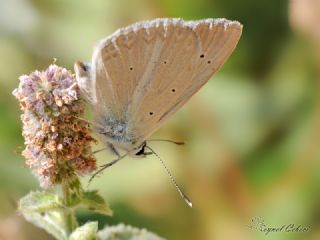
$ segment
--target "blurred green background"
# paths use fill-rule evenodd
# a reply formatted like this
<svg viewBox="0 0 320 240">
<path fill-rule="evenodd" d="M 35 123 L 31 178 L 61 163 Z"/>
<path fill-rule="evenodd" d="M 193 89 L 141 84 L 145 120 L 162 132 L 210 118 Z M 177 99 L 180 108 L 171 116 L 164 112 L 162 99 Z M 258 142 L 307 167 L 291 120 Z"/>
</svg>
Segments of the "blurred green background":
<svg viewBox="0 0 320 240">
<path fill-rule="evenodd" d="M 114 211 L 114 217 L 105 217 L 84 212 L 78 214 L 82 222 L 96 219 L 100 221 L 100 226 L 122 222 L 151 230 L 168 239 L 200 240 L 251 239 L 299 240 L 320 239 L 320 24 L 320 0 L 295 0 L 291 2 L 275 0 L 157 0 L 153 1 L 141 0 L 98 0 L 92 1 L 66 0 L 0 0 L 0 194 L 0 240 L 51 239 L 46 233 L 26 223 L 16 212 L 16 201 L 28 192 L 40 188 L 30 170 L 24 167 L 24 159 L 18 154 L 23 147 L 19 105 L 10 92 L 18 85 L 18 75 L 27 74 L 36 69 L 45 69 L 57 57 L 57 64 L 72 69 L 76 60 L 90 61 L 93 46 L 99 40 L 119 28 L 137 21 L 159 17 L 181 17 L 185 19 L 215 18 L 222 17 L 240 21 L 244 26 L 243 35 L 236 50 L 218 74 L 156 133 L 153 137 L 187 141 L 182 147 L 156 141 L 151 145 L 166 162 L 195 205 L 193 209 L 188 208 L 177 193 L 159 162 L 152 156 L 145 159 L 128 159 L 107 170 L 102 176 L 94 180 L 91 187 L 99 189 Z M 311 227 L 306 233 L 271 233 L 267 236 L 263 233 L 248 227 L 252 218 L 261 216 L 268 227 L 280 227 L 286 223 Z M 104 152 L 97 155 L 101 164 L 112 159 L 111 155 Z M 88 179 L 83 179 L 85 185 Z"/>
</svg>

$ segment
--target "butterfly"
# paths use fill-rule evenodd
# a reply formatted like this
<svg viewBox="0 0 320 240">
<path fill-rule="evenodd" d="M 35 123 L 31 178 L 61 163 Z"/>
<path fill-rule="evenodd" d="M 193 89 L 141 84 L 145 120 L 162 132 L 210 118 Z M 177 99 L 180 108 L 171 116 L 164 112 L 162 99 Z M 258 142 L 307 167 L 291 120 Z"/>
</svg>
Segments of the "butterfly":
<svg viewBox="0 0 320 240">
<path fill-rule="evenodd" d="M 110 166 L 125 156 L 138 157 L 143 157 L 147 155 L 146 149 L 150 150 L 155 154 L 153 150 L 147 146 L 146 140 L 171 116 L 185 104 L 220 68 L 234 50 L 240 38 L 242 31 L 242 26 L 239 22 L 222 19 L 208 19 L 192 21 L 186 21 L 176 18 L 163 18 L 139 22 L 118 30 L 98 43 L 94 50 L 91 64 L 85 64 L 77 61 L 74 66 L 77 80 L 80 88 L 89 101 L 93 109 L 94 123 L 96 130 L 111 151 L 119 158 L 103 167 Z M 126 154 L 121 156 L 118 150 L 123 150 Z"/>
</svg>

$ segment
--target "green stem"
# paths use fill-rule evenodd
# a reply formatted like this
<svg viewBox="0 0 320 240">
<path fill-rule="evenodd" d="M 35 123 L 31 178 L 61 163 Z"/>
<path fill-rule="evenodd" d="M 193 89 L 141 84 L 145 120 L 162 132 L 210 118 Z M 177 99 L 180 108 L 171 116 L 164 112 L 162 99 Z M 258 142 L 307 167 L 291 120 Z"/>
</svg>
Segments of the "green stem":
<svg viewBox="0 0 320 240">
<path fill-rule="evenodd" d="M 74 180 L 73 178 L 73 181 L 67 182 L 63 182 L 62 185 L 62 193 L 64 206 L 67 208 L 64 211 L 64 223 L 65 227 L 64 228 L 68 236 L 78 227 L 78 222 L 77 222 L 73 208 L 75 202 L 81 193 L 81 187 L 79 179 L 76 176 Z"/>
<path fill-rule="evenodd" d="M 70 204 L 70 197 L 71 199 L 70 193 L 69 186 L 64 184 L 62 184 L 63 198 L 64 204 L 66 207 L 66 209 L 64 211 L 64 220 L 65 230 L 68 236 L 71 234 L 76 227 L 75 218 L 73 210 L 69 208 Z"/>
</svg>

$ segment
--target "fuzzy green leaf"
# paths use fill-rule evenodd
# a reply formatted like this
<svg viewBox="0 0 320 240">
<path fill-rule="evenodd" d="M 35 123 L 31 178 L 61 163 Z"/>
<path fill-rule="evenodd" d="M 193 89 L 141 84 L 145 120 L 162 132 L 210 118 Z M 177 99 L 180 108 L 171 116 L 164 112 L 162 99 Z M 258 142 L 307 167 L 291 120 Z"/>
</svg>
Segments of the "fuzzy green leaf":
<svg viewBox="0 0 320 240">
<path fill-rule="evenodd" d="M 110 209 L 108 205 L 103 198 L 99 195 L 97 191 L 86 191 L 85 193 L 84 191 L 81 201 L 80 206 L 89 210 L 102 214 L 110 216 L 113 214 L 112 210 Z"/>
<path fill-rule="evenodd" d="M 102 230 L 98 232 L 98 240 L 163 240 L 165 239 L 161 238 L 153 233 L 146 231 L 148 230 L 135 228 L 127 225 L 121 224 L 114 226 L 107 226 Z"/>
<path fill-rule="evenodd" d="M 98 223 L 96 222 L 89 222 L 79 227 L 70 235 L 69 240 L 95 240 L 97 239 Z"/>
<path fill-rule="evenodd" d="M 31 192 L 26 196 L 21 199 L 19 203 L 19 210 L 24 212 L 28 211 L 37 212 L 45 212 L 50 210 L 54 210 L 63 209 L 63 205 L 62 204 L 61 199 L 54 194 L 46 191 L 39 191 L 35 192 Z"/>
<path fill-rule="evenodd" d="M 23 211 L 24 210 L 21 211 L 26 220 L 43 229 L 53 236 L 57 239 L 60 240 L 66 240 L 68 239 L 66 231 L 64 229 L 64 224 L 61 212 L 53 211 L 45 213 L 34 212 L 30 211 Z"/>
<path fill-rule="evenodd" d="M 63 213 L 64 212 L 60 210 L 65 210 L 60 200 L 57 196 L 52 193 L 44 191 L 39 191 L 35 192 L 30 193 L 19 201 L 19 211 L 22 213 L 26 220 L 41 228 L 42 228 L 52 235 L 57 239 L 62 240 L 68 239 L 65 229 Z"/>
</svg>

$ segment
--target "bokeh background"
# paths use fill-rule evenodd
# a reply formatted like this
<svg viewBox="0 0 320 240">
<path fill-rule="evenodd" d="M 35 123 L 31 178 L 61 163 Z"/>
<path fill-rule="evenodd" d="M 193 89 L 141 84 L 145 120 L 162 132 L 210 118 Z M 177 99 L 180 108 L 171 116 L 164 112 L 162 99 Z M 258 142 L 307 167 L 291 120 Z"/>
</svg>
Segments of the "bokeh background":
<svg viewBox="0 0 320 240">
<path fill-rule="evenodd" d="M 52 239 L 46 233 L 26 223 L 16 212 L 16 201 L 30 191 L 38 189 L 38 184 L 28 168 L 24 168 L 24 159 L 18 154 L 23 147 L 19 105 L 10 92 L 18 85 L 18 76 L 36 69 L 44 69 L 57 57 L 57 64 L 72 69 L 75 60 L 89 61 L 95 42 L 119 28 L 137 21 L 159 17 L 179 17 L 190 19 L 223 17 L 240 21 L 244 26 L 243 35 L 236 50 L 218 74 L 155 134 L 154 138 L 165 138 L 187 141 L 183 147 L 155 141 L 152 146 L 165 161 L 194 203 L 194 209 L 188 208 L 177 193 L 159 162 L 153 157 L 142 159 L 127 159 L 108 170 L 100 177 L 94 180 L 90 188 L 98 188 L 115 212 L 112 218 L 79 211 L 80 221 L 99 220 L 100 226 L 122 222 L 151 230 L 168 239 L 200 240 L 251 239 L 307 240 L 320 239 L 320 17 L 320 0 L 295 0 L 289 1 L 269 0 L 152 0 L 100 0 L 90 1 L 68 0 L 0 0 L 0 215 L 0 240 Z M 252 217 L 262 217 L 268 227 L 280 227 L 285 224 L 310 226 L 310 230 L 303 233 L 271 233 L 267 236 L 263 233 L 249 227 Z M 112 159 L 111 155 L 104 152 L 97 155 L 101 164 Z"/>
</svg>

